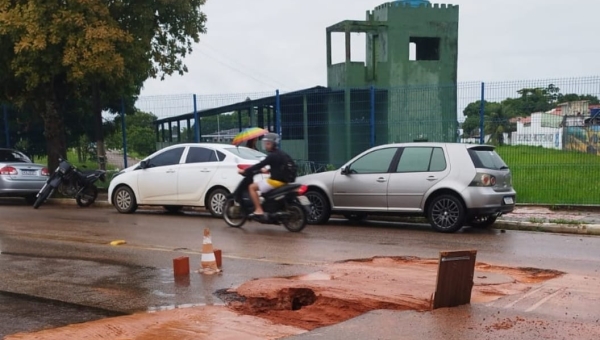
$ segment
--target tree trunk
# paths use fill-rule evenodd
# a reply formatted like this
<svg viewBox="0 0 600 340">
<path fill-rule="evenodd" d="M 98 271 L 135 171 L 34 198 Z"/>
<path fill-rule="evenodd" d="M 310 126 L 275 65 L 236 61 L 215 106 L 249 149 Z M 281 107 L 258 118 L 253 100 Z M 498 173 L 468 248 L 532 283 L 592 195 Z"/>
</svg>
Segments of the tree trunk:
<svg viewBox="0 0 600 340">
<path fill-rule="evenodd" d="M 48 159 L 48 168 L 52 173 L 58 166 L 60 157 L 67 159 L 66 136 L 62 112 L 57 107 L 57 103 L 50 101 L 45 101 L 44 107 L 41 111 L 45 129 L 44 133 L 46 140 L 46 144 Z"/>
<path fill-rule="evenodd" d="M 101 170 L 106 170 L 106 155 L 105 150 L 103 130 L 102 107 L 101 98 L 99 90 L 97 84 L 93 84 L 93 112 L 95 124 L 95 135 L 97 154 L 98 163 Z"/>
</svg>

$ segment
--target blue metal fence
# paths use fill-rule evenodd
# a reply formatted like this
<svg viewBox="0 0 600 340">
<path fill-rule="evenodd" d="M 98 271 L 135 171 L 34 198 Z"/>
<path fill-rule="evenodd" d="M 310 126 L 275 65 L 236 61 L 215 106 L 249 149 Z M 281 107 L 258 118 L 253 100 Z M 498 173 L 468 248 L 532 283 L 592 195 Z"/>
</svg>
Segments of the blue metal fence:
<svg viewBox="0 0 600 340">
<path fill-rule="evenodd" d="M 113 161 L 115 167 L 125 167 L 158 149 L 175 143 L 192 142 L 209 142 L 230 143 L 233 136 L 247 126 L 259 126 L 281 134 L 283 147 L 302 164 L 303 173 L 321 171 L 337 167 L 368 148 L 387 143 L 425 141 L 497 144 L 498 151 L 514 172 L 520 202 L 558 204 L 600 204 L 600 184 L 594 180 L 600 167 L 600 121 L 599 113 L 600 77 L 577 78 L 511 82 L 472 82 L 453 85 L 427 85 L 396 88 L 332 88 L 318 87 L 290 92 L 280 91 L 218 95 L 185 95 L 140 97 L 136 103 L 136 112 L 126 112 L 124 103 L 118 116 L 121 121 L 113 126 L 109 137 L 111 152 L 122 154 L 122 162 Z M 26 135 L 19 130 L 21 125 L 10 106 L 3 105 L 3 141 L 8 147 L 22 142 Z M 108 115 L 106 124 L 110 126 L 113 119 Z"/>
</svg>

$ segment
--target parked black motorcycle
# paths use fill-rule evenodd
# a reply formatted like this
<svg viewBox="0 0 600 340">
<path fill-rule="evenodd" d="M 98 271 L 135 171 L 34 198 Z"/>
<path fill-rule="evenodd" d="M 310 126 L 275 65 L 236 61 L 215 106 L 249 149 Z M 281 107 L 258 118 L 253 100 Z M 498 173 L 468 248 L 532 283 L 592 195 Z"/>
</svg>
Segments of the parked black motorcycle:
<svg viewBox="0 0 600 340">
<path fill-rule="evenodd" d="M 64 196 L 75 198 L 77 203 L 81 207 L 87 207 L 94 203 L 98 194 L 98 189 L 94 183 L 99 180 L 105 182 L 105 171 L 101 170 L 81 171 L 63 159 L 59 157 L 59 165 L 55 171 L 48 179 L 46 183 L 38 193 L 37 198 L 33 206 L 35 210 L 40 207 L 47 199 L 51 197 L 56 189 Z"/>
<path fill-rule="evenodd" d="M 307 190 L 306 186 L 298 184 L 288 184 L 278 188 L 274 189 L 261 196 L 261 204 L 266 215 L 256 219 L 259 223 L 279 225 L 283 224 L 285 228 L 292 232 L 299 232 L 305 228 L 311 203 L 304 195 Z M 255 209 L 249 195 L 248 188 L 253 181 L 254 176 L 260 172 L 260 170 L 252 173 L 246 171 L 242 180 L 233 193 L 229 195 L 224 205 L 224 212 L 223 216 L 225 221 L 229 226 L 239 228 L 246 222 L 249 216 Z M 246 167 L 238 165 L 241 169 Z"/>
</svg>

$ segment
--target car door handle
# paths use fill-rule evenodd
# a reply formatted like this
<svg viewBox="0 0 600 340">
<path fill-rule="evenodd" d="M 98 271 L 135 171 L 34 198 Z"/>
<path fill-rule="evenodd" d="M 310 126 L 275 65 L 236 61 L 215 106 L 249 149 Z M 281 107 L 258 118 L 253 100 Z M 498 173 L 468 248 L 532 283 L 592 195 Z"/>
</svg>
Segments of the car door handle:
<svg viewBox="0 0 600 340">
<path fill-rule="evenodd" d="M 427 180 L 432 181 L 439 179 L 438 178 L 434 176 L 429 176 L 427 179 Z"/>
<path fill-rule="evenodd" d="M 204 173 L 209 172 L 211 171 L 208 169 L 203 169 L 199 172 L 206 172 Z"/>
<path fill-rule="evenodd" d="M 386 179 L 382 177 L 381 177 L 377 179 L 377 182 L 384 183 L 382 182 L 386 182 Z"/>
<path fill-rule="evenodd" d="M 175 171 L 173 170 L 167 170 L 166 173 L 175 173 Z"/>
</svg>

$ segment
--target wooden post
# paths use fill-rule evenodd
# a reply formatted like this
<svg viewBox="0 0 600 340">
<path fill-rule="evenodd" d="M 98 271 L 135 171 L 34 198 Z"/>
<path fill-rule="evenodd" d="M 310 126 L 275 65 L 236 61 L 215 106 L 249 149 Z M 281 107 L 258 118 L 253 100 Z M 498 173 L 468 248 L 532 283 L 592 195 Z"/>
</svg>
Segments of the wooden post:
<svg viewBox="0 0 600 340">
<path fill-rule="evenodd" d="M 440 256 L 436 288 L 433 303 L 433 309 L 448 307 L 454 307 L 470 303 L 471 295 L 472 291 L 477 250 L 469 250 L 467 251 L 448 251 L 440 252 Z"/>
</svg>

